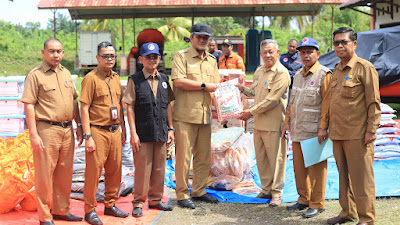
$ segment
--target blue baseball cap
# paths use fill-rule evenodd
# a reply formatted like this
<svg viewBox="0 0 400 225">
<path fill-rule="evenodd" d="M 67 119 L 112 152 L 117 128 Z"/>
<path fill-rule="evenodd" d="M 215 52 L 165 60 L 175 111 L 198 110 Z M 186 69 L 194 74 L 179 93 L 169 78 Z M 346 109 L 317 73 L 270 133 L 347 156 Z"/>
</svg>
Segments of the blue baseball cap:
<svg viewBox="0 0 400 225">
<path fill-rule="evenodd" d="M 312 38 L 308 37 L 304 37 L 301 41 L 299 47 L 295 48 L 298 50 L 302 49 L 300 48 L 303 47 L 313 47 L 317 49 L 319 52 L 319 46 L 316 40 Z"/>
<path fill-rule="evenodd" d="M 148 43 L 143 44 L 141 48 L 140 49 L 140 54 L 141 56 L 145 56 L 151 54 L 155 54 L 160 55 L 159 51 L 159 47 L 156 43 L 150 42 Z"/>
</svg>

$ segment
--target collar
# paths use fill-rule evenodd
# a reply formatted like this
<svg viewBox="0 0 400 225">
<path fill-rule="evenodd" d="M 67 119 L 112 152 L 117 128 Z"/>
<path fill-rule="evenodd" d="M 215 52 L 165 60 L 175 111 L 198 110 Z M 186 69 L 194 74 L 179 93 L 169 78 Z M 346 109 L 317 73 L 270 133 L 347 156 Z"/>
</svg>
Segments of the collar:
<svg viewBox="0 0 400 225">
<path fill-rule="evenodd" d="M 306 74 L 306 69 L 304 66 L 301 70 L 301 71 L 303 75 L 303 77 L 305 77 L 311 74 L 314 74 L 317 69 L 320 65 L 319 61 L 317 60 L 315 64 L 311 67 L 309 71 Z"/>
<path fill-rule="evenodd" d="M 189 49 L 189 56 L 193 58 L 197 57 L 200 58 L 201 58 L 199 53 L 197 51 L 193 46 L 190 46 Z M 205 55 L 204 59 L 206 59 L 210 56 L 208 56 L 206 51 L 205 50 Z"/>
<path fill-rule="evenodd" d="M 264 64 L 263 68 L 265 72 L 266 70 L 266 72 L 270 70 L 274 72 L 276 72 L 280 63 L 279 60 L 277 60 L 274 65 L 270 68 L 267 68 Z"/>
<path fill-rule="evenodd" d="M 297 51 L 296 52 L 294 55 L 291 55 L 288 51 L 289 56 L 294 60 L 298 58 L 299 55 Z"/>
<path fill-rule="evenodd" d="M 114 77 L 115 75 L 115 73 L 111 70 L 107 72 L 101 68 L 102 67 L 97 66 L 97 69 L 100 74 L 104 77 L 111 77 L 109 76 Z"/>
<path fill-rule="evenodd" d="M 346 67 L 348 67 L 353 68 L 357 62 L 358 61 L 358 57 L 356 53 L 355 52 L 352 58 L 351 58 L 345 67 L 344 68 L 341 60 L 338 64 L 339 65 L 338 69 L 340 70 L 342 70 Z"/>
<path fill-rule="evenodd" d="M 43 71 L 46 72 L 50 70 L 54 70 L 53 71 L 55 70 L 51 69 L 51 66 L 44 60 L 43 59 L 42 65 Z M 60 65 L 62 64 L 58 64 L 58 65 L 55 72 L 62 70 L 60 71 L 62 71 L 64 67 L 62 66 Z"/>
<path fill-rule="evenodd" d="M 143 68 L 142 71 L 146 80 L 151 76 L 153 75 L 148 72 Z M 159 78 L 160 78 L 160 75 L 158 71 L 157 71 L 155 76 Z"/>
</svg>

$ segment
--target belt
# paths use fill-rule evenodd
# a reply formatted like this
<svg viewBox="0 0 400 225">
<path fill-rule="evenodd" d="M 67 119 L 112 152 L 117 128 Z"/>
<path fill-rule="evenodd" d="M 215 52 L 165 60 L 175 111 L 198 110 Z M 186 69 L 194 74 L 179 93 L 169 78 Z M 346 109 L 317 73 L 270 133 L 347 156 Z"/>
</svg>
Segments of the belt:
<svg viewBox="0 0 400 225">
<path fill-rule="evenodd" d="M 119 124 L 115 124 L 110 126 L 104 126 L 89 124 L 92 126 L 100 129 L 107 130 L 113 133 L 119 128 Z"/>
<path fill-rule="evenodd" d="M 68 127 L 72 125 L 72 121 L 60 122 L 56 122 L 45 120 L 38 120 L 41 122 L 47 123 L 47 124 L 59 126 L 64 128 Z"/>
</svg>

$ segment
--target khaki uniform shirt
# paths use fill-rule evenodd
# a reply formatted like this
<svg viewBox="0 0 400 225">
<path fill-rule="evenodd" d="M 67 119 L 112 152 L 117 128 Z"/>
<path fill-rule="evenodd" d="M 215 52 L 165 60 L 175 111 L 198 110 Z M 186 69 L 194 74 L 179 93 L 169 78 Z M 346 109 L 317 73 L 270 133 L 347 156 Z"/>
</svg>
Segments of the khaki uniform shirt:
<svg viewBox="0 0 400 225">
<path fill-rule="evenodd" d="M 177 79 L 184 78 L 196 81 L 208 83 L 219 83 L 219 74 L 216 60 L 214 56 L 207 52 L 205 57 L 201 58 L 197 51 L 192 46 L 188 48 L 177 52 L 174 57 L 171 75 L 172 80 Z M 186 91 L 178 88 L 174 88 L 175 101 L 174 120 L 188 123 L 199 124 L 211 124 L 211 93 L 202 90 L 196 91 Z"/>
<path fill-rule="evenodd" d="M 329 119 L 328 115 L 330 98 L 330 83 L 332 78 L 332 74 L 328 68 L 324 67 L 317 61 L 310 69 L 307 73 L 305 66 L 296 73 L 293 84 L 292 93 L 289 100 L 289 104 L 286 110 L 285 123 L 291 123 L 295 122 L 296 128 L 290 125 L 291 137 L 293 141 L 301 141 L 307 139 L 317 136 L 318 130 L 318 126 L 310 126 L 310 124 L 316 121 L 319 123 L 319 128 L 326 129 L 328 128 Z M 318 93 L 312 90 L 304 91 L 304 93 L 294 94 L 296 88 L 304 89 L 309 88 L 313 88 L 314 85 L 314 88 L 320 87 Z M 318 116 L 314 117 L 315 112 L 311 112 L 306 112 L 307 108 L 310 111 L 311 108 L 318 109 Z M 297 108 L 295 115 L 291 115 L 293 103 Z M 297 79 L 296 76 L 302 76 L 304 79 Z M 294 133 L 298 136 L 296 140 Z M 314 118 L 305 118 L 310 116 Z M 315 92 L 317 96 L 313 96 Z M 299 81 L 299 83 L 295 82 Z"/>
<path fill-rule="evenodd" d="M 367 131 L 375 134 L 380 122 L 380 103 L 379 80 L 378 73 L 371 63 L 361 58 L 355 54 L 344 68 L 341 61 L 336 65 L 332 76 L 331 89 L 331 99 L 329 113 L 329 135 L 332 140 L 348 140 L 363 139 Z"/>
<path fill-rule="evenodd" d="M 80 98 L 81 102 L 89 105 L 89 114 L 90 124 L 102 126 L 107 126 L 120 123 L 121 113 L 120 107 L 121 107 L 122 92 L 122 88 L 120 82 L 118 74 L 113 71 L 106 72 L 99 67 L 98 67 L 86 75 L 82 82 L 82 92 Z M 110 107 L 117 107 L 119 119 L 115 120 L 111 119 Z"/>
<path fill-rule="evenodd" d="M 72 78 L 70 72 L 64 66 L 59 65 L 55 71 L 51 69 L 47 62 L 43 61 L 42 64 L 30 71 L 26 77 L 24 85 L 24 91 L 21 100 L 22 102 L 35 105 L 35 116 L 36 120 L 46 120 L 56 122 L 60 122 L 71 121 L 73 118 L 73 100 L 78 97 L 74 84 L 72 82 Z"/>
<path fill-rule="evenodd" d="M 258 67 L 253 77 L 253 83 L 251 87 L 245 87 L 244 92 L 242 92 L 248 96 L 253 95 L 255 96 L 254 107 L 250 108 L 250 112 L 254 117 L 254 129 L 265 131 L 280 131 L 284 120 L 284 114 L 288 99 L 288 90 L 291 80 L 287 69 L 278 61 L 268 70 L 264 65 Z"/>
<path fill-rule="evenodd" d="M 123 102 L 130 105 L 135 105 L 136 100 L 135 83 L 131 80 L 133 79 L 128 79 L 128 82 L 126 90 L 122 99 Z M 153 92 L 155 98 L 156 100 L 157 94 L 157 89 L 159 81 L 159 76 L 158 70 L 156 76 L 153 76 L 144 69 L 143 70 L 144 76 L 145 78 L 148 82 Z M 174 100 L 174 95 L 171 88 L 169 84 L 167 84 L 168 88 L 168 103 L 169 103 Z"/>
</svg>

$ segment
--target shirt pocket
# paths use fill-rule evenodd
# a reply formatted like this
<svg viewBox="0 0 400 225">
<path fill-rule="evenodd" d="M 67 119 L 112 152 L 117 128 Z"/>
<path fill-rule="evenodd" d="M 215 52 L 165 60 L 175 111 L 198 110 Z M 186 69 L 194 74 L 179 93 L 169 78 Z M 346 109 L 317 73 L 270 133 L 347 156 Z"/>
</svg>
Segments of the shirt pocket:
<svg viewBox="0 0 400 225">
<path fill-rule="evenodd" d="M 56 102 L 56 97 L 57 99 L 56 93 L 57 85 L 55 84 L 51 84 L 47 83 L 42 86 L 43 87 L 44 99 L 47 101 L 52 102 Z"/>
<path fill-rule="evenodd" d="M 304 92 L 304 105 L 307 105 L 312 106 L 316 105 L 317 97 L 317 93 L 314 91 L 313 91 L 308 90 Z"/>
<path fill-rule="evenodd" d="M 345 98 L 353 99 L 357 97 L 361 92 L 363 88 L 362 85 L 363 84 L 356 80 L 345 80 L 342 84 L 343 87 L 341 91 L 341 96 Z"/>
<path fill-rule="evenodd" d="M 97 88 L 95 91 L 96 96 L 96 100 L 101 104 L 105 104 L 107 105 L 111 104 L 111 102 L 110 93 L 108 89 L 104 88 Z"/>
<path fill-rule="evenodd" d="M 187 75 L 188 79 L 194 80 L 197 81 L 202 81 L 200 70 L 200 68 L 198 67 L 190 67 L 190 65 L 187 69 Z"/>
</svg>

